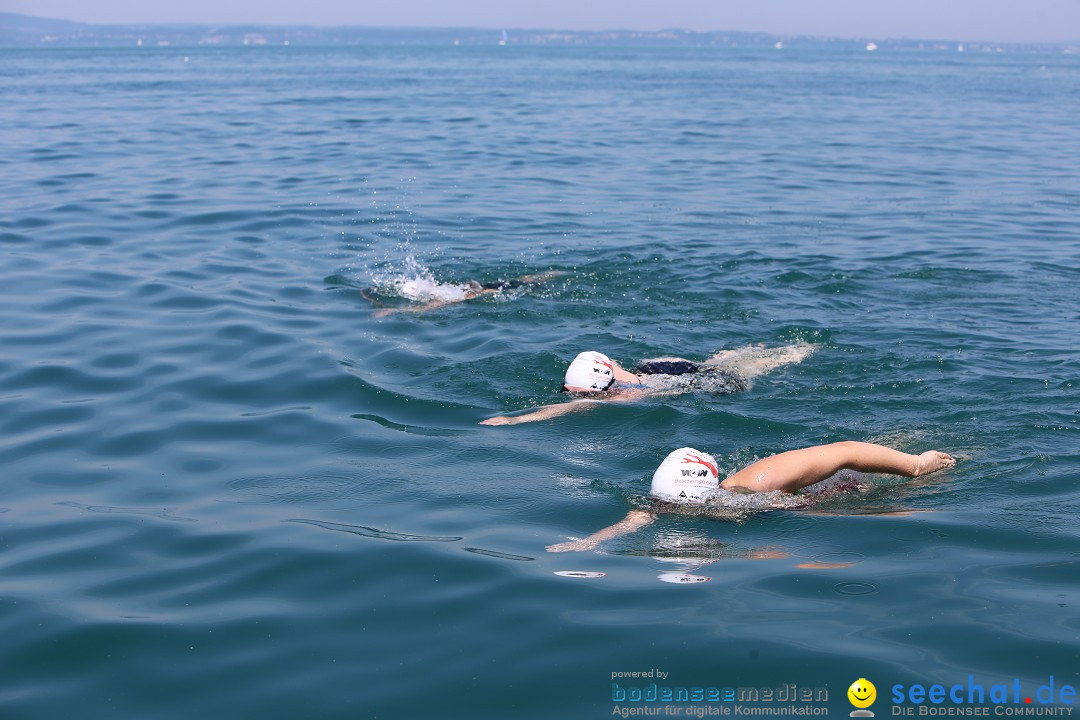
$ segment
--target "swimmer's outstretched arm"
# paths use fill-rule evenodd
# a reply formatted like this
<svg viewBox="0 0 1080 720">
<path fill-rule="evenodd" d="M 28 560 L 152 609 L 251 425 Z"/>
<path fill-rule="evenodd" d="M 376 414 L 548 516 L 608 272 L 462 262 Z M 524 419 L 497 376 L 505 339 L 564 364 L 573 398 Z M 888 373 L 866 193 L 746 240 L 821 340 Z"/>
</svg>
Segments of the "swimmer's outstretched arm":
<svg viewBox="0 0 1080 720">
<path fill-rule="evenodd" d="M 565 403 L 542 406 L 530 412 L 521 415 L 511 416 L 497 416 L 483 420 L 478 424 L 491 425 L 509 425 L 546 420 L 589 409 L 602 402 L 628 402 L 639 398 L 644 394 L 638 391 L 627 391 L 605 397 L 583 399 L 575 399 Z"/>
<path fill-rule="evenodd" d="M 546 420 L 576 412 L 589 409 L 596 403 L 603 402 L 599 399 L 591 400 L 580 399 L 560 404 L 543 406 L 525 414 L 514 416 L 496 416 L 483 420 L 478 424 L 489 425 L 509 425 Z"/>
<path fill-rule="evenodd" d="M 657 517 L 652 513 L 647 511 L 635 509 L 630 511 L 624 519 L 617 523 L 601 530 L 583 539 L 554 544 L 545 548 L 550 552 L 580 551 L 593 549 L 602 542 L 611 539 L 634 532 L 651 523 Z"/>
<path fill-rule="evenodd" d="M 786 452 L 758 461 L 732 475 L 721 483 L 721 487 L 759 492 L 778 490 L 792 492 L 824 480 L 844 469 L 870 473 L 885 473 L 916 477 L 954 466 L 956 461 L 948 454 L 938 451 L 929 451 L 916 456 L 872 443 L 847 441 Z"/>
<path fill-rule="evenodd" d="M 471 298 L 467 297 L 460 300 L 440 300 L 432 301 L 420 305 L 399 307 L 380 308 L 375 310 L 374 317 L 385 317 L 395 313 L 419 313 L 431 311 Z"/>
</svg>

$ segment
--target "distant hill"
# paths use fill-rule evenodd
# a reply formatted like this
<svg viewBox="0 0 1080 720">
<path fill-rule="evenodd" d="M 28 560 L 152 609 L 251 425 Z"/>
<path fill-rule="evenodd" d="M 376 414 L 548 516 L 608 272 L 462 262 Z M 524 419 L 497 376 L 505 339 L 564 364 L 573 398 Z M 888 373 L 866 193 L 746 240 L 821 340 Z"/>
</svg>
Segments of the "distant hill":
<svg viewBox="0 0 1080 720">
<path fill-rule="evenodd" d="M 469 28 L 400 28 L 283 26 L 267 25 L 97 25 L 0 12 L 0 45 L 120 46 L 137 44 L 141 40 L 143 45 L 239 45 L 436 44 L 497 45 L 504 37 L 501 30 Z M 696 33 L 684 30 L 642 31 L 591 31 L 507 30 L 506 44 L 623 44 L 630 43 L 707 45 L 721 43 L 772 45 L 776 40 L 769 35 L 746 33 Z"/>
<path fill-rule="evenodd" d="M 54 34 L 59 35 L 66 35 L 76 33 L 86 25 L 70 21 L 35 17 L 10 13 L 0 13 L 0 44 L 25 44 L 38 43 L 43 36 Z"/>
<path fill-rule="evenodd" d="M 856 49 L 899 48 L 944 51 L 956 51 L 960 46 L 954 41 L 797 37 L 738 32 L 697 32 L 679 29 L 652 31 L 609 30 L 605 31 L 531 30 L 500 30 L 469 28 L 397 28 L 246 25 L 164 24 L 138 25 L 108 25 L 83 23 L 0 12 L 0 46 L 78 46 L 82 47 L 236 45 L 452 45 L 621 45 L 708 46 L 766 48 L 830 47 Z M 967 43 L 967 49 L 987 51 L 1049 49 L 1072 51 L 1077 49 L 1055 45 L 1011 45 L 987 43 Z"/>
</svg>

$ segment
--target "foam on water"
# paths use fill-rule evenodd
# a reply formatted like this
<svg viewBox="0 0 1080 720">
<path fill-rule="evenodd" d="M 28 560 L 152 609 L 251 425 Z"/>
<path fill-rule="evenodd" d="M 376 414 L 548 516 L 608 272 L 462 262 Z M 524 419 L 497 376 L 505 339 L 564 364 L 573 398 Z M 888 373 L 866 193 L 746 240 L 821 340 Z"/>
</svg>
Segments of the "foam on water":
<svg viewBox="0 0 1080 720">
<path fill-rule="evenodd" d="M 453 302 L 465 299 L 472 286 L 467 283 L 445 283 L 436 279 L 432 270 L 412 254 L 407 254 L 401 261 L 372 271 L 370 275 L 373 288 L 380 294 L 401 298 L 416 302 L 441 301 Z"/>
<path fill-rule="evenodd" d="M 679 393 L 696 392 L 716 394 L 729 394 L 750 390 L 750 381 L 736 373 L 714 368 L 704 368 L 697 372 L 676 375 L 656 374 L 641 376 L 640 382 L 651 390 L 660 393 Z"/>
<path fill-rule="evenodd" d="M 719 520 L 742 522 L 755 515 L 776 510 L 796 510 L 808 507 L 812 502 L 808 497 L 778 491 L 751 493 L 734 492 L 723 488 L 714 491 L 700 504 L 661 503 L 655 506 L 651 500 L 640 504 L 644 507 L 658 507 L 665 512 L 682 515 L 697 515 Z"/>
</svg>

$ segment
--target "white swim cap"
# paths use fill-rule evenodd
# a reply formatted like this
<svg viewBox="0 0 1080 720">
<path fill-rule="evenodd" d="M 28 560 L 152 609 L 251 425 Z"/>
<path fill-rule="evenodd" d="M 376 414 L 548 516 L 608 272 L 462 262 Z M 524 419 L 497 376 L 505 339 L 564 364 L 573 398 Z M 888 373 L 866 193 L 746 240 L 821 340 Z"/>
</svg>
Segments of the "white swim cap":
<svg viewBox="0 0 1080 720">
<path fill-rule="evenodd" d="M 673 502 L 700 502 L 719 487 L 718 466 L 713 456 L 690 448 L 681 448 L 670 453 L 656 470 L 653 476 L 650 494 L 662 500 Z"/>
<path fill-rule="evenodd" d="M 614 380 L 614 367 L 612 361 L 604 354 L 593 351 L 587 351 L 579 354 L 568 367 L 564 376 L 564 386 L 579 388 L 584 388 L 596 391 L 606 390 Z"/>
</svg>

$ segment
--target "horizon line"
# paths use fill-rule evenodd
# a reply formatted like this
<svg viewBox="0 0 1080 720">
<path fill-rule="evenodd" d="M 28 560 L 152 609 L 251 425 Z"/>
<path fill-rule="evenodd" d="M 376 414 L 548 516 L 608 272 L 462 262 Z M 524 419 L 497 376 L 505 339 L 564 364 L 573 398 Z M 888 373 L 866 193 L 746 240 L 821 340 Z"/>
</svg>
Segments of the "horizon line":
<svg viewBox="0 0 1080 720">
<path fill-rule="evenodd" d="M 627 28 L 577 29 L 549 27 L 541 28 L 517 28 L 506 26 L 477 26 L 473 25 L 451 26 L 330 24 L 329 25 L 267 22 L 231 22 L 217 23 L 204 21 L 152 22 L 92 22 L 0 11 L 0 16 L 18 17 L 45 21 L 70 23 L 89 27 L 114 28 L 235 28 L 254 27 L 279 29 L 306 28 L 319 30 L 352 29 L 357 30 L 432 31 L 448 32 L 459 31 L 483 31 L 515 33 L 561 33 L 592 34 L 609 33 L 644 34 L 675 33 L 704 36 L 722 34 L 761 36 L 779 39 L 799 39 L 902 42 L 950 43 L 1005 46 L 1074 46 L 1080 44 L 1080 39 L 1056 41 L 1009 41 L 982 39 L 967 39 L 869 35 L 827 35 L 803 33 L 780 33 L 763 31 L 719 29 L 709 30 L 695 30 L 679 27 L 666 27 L 648 30 Z"/>
</svg>

